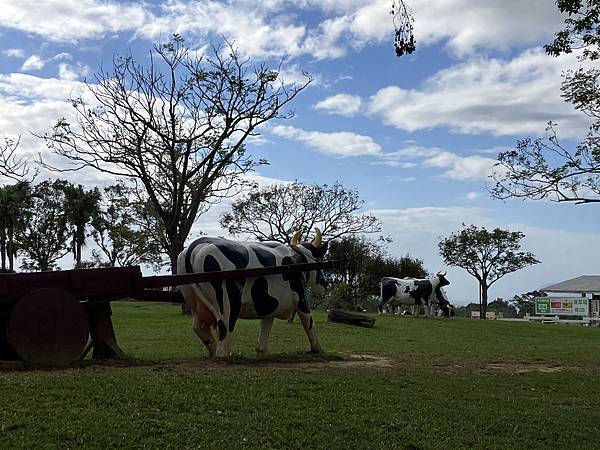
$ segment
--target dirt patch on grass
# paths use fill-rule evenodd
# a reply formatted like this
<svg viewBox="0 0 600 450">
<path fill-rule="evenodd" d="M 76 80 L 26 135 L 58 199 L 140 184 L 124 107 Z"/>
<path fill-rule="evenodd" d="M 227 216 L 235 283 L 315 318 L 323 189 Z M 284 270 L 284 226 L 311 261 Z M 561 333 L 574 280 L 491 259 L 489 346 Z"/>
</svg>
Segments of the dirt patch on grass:
<svg viewBox="0 0 600 450">
<path fill-rule="evenodd" d="M 301 356 L 295 359 L 287 357 L 284 358 L 278 357 L 254 359 L 255 360 L 246 359 L 242 361 L 236 359 L 219 361 L 207 360 L 191 360 L 179 361 L 174 364 L 178 367 L 189 368 L 247 368 L 292 369 L 298 369 L 308 371 L 315 371 L 334 368 L 345 369 L 373 369 L 392 368 L 396 364 L 389 358 L 371 355 L 353 354 L 351 355 L 338 356 L 332 359 L 329 357 L 311 357 L 306 359 Z"/>
<path fill-rule="evenodd" d="M 525 373 L 532 372 L 555 373 L 565 370 L 578 369 L 575 367 L 566 367 L 554 364 L 542 364 L 512 363 L 492 363 L 485 366 L 485 369 L 496 371 L 511 373 Z"/>
</svg>

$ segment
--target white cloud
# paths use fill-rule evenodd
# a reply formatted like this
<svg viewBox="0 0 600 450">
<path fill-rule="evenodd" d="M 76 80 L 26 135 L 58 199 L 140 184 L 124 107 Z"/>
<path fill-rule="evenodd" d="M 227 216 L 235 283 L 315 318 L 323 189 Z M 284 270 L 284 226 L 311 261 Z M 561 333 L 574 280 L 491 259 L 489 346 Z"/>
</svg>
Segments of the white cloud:
<svg viewBox="0 0 600 450">
<path fill-rule="evenodd" d="M 486 180 L 499 168 L 495 167 L 497 160 L 495 159 L 474 155 L 463 156 L 440 148 L 429 148 L 413 145 L 395 152 L 381 154 L 381 163 L 393 167 L 410 168 L 415 167 L 444 169 L 443 175 L 449 178 L 460 181 L 469 181 Z"/>
<path fill-rule="evenodd" d="M 381 148 L 371 137 L 358 134 L 351 132 L 329 132 L 331 133 L 312 131 L 307 131 L 289 126 L 278 125 L 273 128 L 272 132 L 277 135 L 289 139 L 296 140 L 303 143 L 309 147 L 324 153 L 340 157 L 346 157 L 368 155 L 379 155 L 381 152 Z"/>
<path fill-rule="evenodd" d="M 9 57 L 20 58 L 25 58 L 25 54 L 23 50 L 15 48 L 10 48 L 12 49 L 7 49 L 2 51 L 2 55 Z"/>
<path fill-rule="evenodd" d="M 551 39 L 553 33 L 560 29 L 564 18 L 559 13 L 554 2 L 543 0 L 506 0 L 499 2 L 484 0 L 422 0 L 411 4 L 416 18 L 415 30 L 417 46 L 421 43 L 426 45 L 446 40 L 452 51 L 458 54 L 470 53 L 479 48 L 506 50 L 515 45 L 529 45 L 540 39 Z"/>
<path fill-rule="evenodd" d="M 292 65 L 284 66 L 279 73 L 278 80 L 282 81 L 286 86 L 295 85 L 300 86 L 305 84 L 308 80 L 307 74 L 312 80 L 309 87 L 314 87 L 322 84 L 321 75 L 319 74 L 308 73 L 302 70 L 298 64 L 294 64 Z"/>
<path fill-rule="evenodd" d="M 36 55 L 32 55 L 24 61 L 23 66 L 22 64 L 21 70 L 26 71 L 32 71 L 39 70 L 43 68 L 45 64 L 45 61 L 40 58 L 40 57 Z"/>
<path fill-rule="evenodd" d="M 465 199 L 469 201 L 472 201 L 476 199 L 481 197 L 481 193 L 472 191 L 470 192 L 469 192 L 465 195 Z"/>
<path fill-rule="evenodd" d="M 441 71 L 426 81 L 421 89 L 406 90 L 396 86 L 391 86 L 381 89 L 370 99 L 369 110 L 371 114 L 381 117 L 385 123 L 409 131 L 439 127 L 447 127 L 456 132 L 470 134 L 491 133 L 495 135 L 542 135 L 549 120 L 559 123 L 561 137 L 580 137 L 587 132 L 589 121 L 560 97 L 561 71 L 575 64 L 574 55 L 567 55 L 557 58 L 548 57 L 540 48 L 526 51 L 508 62 L 496 59 L 476 58 Z"/>
<path fill-rule="evenodd" d="M 301 24 L 294 24 L 286 14 L 267 16 L 268 11 L 263 10 L 253 3 L 249 2 L 241 2 L 223 3 L 215 1 L 193 2 L 185 2 L 177 0 L 172 0 L 162 7 L 162 15 L 146 23 L 138 29 L 138 34 L 146 38 L 155 39 L 170 35 L 175 32 L 187 36 L 192 36 L 204 38 L 209 34 L 222 35 L 233 42 L 246 55 L 260 58 L 277 57 L 288 55 L 294 56 L 301 53 L 299 44 L 305 35 L 305 26 Z"/>
<path fill-rule="evenodd" d="M 88 66 L 79 63 L 75 65 L 65 64 L 67 63 L 61 63 L 58 68 L 58 72 L 60 80 L 66 80 L 73 81 L 86 76 L 90 71 Z"/>
<path fill-rule="evenodd" d="M 347 94 L 336 94 L 338 95 L 331 96 L 317 103 L 313 108 L 323 110 L 331 114 L 337 114 L 347 116 L 352 116 L 356 114 L 360 111 L 362 104 L 362 99 L 358 96 Z"/>
<path fill-rule="evenodd" d="M 104 34 L 136 29 L 148 20 L 148 14 L 141 5 L 131 4 L 122 5 L 118 2 L 89 0 L 21 0 L 15 1 L 3 2 L 0 12 L 0 26 L 16 29 L 29 33 L 33 33 L 42 36 L 47 40 L 60 42 L 69 41 L 75 41 L 87 38 L 100 37 Z"/>
<path fill-rule="evenodd" d="M 30 103 L 38 99 L 45 100 L 65 100 L 72 96 L 77 97 L 86 91 L 83 83 L 66 80 L 61 80 L 54 78 L 43 78 L 27 74 L 15 73 L 5 75 L 0 73 L 0 100 L 7 99 L 17 99 L 22 103 Z"/>
</svg>

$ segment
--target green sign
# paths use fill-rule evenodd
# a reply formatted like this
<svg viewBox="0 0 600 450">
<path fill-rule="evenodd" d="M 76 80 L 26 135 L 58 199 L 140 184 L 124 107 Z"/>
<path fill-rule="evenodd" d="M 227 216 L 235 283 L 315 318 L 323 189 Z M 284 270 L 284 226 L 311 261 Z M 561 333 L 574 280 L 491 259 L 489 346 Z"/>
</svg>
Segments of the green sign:
<svg viewBox="0 0 600 450">
<path fill-rule="evenodd" d="M 542 315 L 585 316 L 589 315 L 589 299 L 581 297 L 576 298 L 542 297 L 537 297 L 535 300 L 535 315 Z"/>
</svg>

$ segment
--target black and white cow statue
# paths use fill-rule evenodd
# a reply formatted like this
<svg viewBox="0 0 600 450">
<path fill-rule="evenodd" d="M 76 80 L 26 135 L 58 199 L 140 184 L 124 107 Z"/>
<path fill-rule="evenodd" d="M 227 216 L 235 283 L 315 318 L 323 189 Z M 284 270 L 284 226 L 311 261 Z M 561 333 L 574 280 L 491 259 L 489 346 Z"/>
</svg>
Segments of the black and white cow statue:
<svg viewBox="0 0 600 450">
<path fill-rule="evenodd" d="M 427 279 L 404 278 L 402 279 L 390 277 L 383 277 L 380 284 L 380 301 L 378 306 L 380 314 L 390 306 L 392 311 L 401 305 L 423 307 L 426 316 L 430 316 L 433 310 L 441 309 L 444 315 L 449 316 L 448 312 L 449 302 L 442 287 L 450 284 L 446 277 L 446 272 L 440 272 L 434 277 Z"/>
<path fill-rule="evenodd" d="M 308 288 L 316 295 L 323 293 L 326 287 L 326 282 L 322 269 L 301 273 L 288 273 L 247 278 L 243 281 L 227 280 L 184 285 L 180 289 L 192 313 L 193 329 L 206 347 L 211 357 L 228 357 L 228 339 L 239 318 L 249 319 L 253 318 L 262 319 L 257 348 L 259 355 L 267 351 L 268 338 L 274 318 L 287 319 L 296 311 L 310 342 L 310 352 L 322 352 L 311 313 Z M 178 256 L 177 269 L 179 274 L 266 267 L 323 261 L 329 242 L 323 242 L 321 232 L 315 228 L 316 234 L 312 242 L 299 242 L 299 232 L 295 233 L 289 245 L 276 242 L 240 242 L 220 238 L 202 237 L 191 244 Z"/>
</svg>

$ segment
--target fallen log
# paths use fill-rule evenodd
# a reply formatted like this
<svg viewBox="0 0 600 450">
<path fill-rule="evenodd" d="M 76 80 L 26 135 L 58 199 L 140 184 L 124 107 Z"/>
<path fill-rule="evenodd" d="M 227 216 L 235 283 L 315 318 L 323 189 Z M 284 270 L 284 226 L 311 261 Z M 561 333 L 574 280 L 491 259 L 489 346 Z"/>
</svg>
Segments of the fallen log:
<svg viewBox="0 0 600 450">
<path fill-rule="evenodd" d="M 328 315 L 328 320 L 334 322 L 339 323 L 343 323 L 362 327 L 371 328 L 375 325 L 375 319 L 367 316 L 354 313 L 338 309 L 331 309 Z"/>
</svg>

